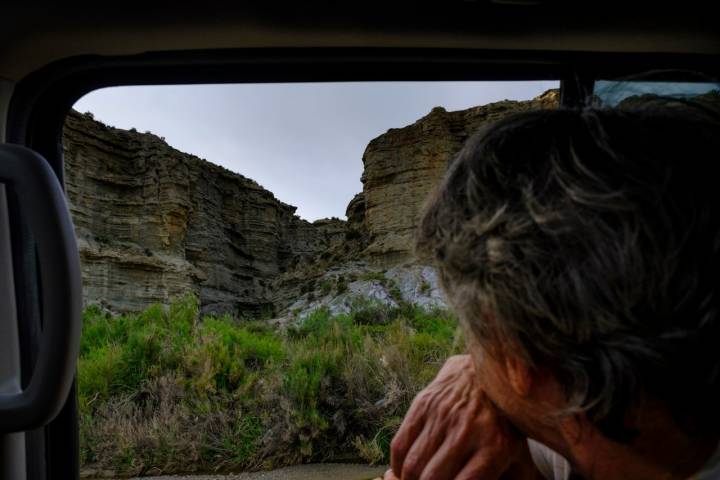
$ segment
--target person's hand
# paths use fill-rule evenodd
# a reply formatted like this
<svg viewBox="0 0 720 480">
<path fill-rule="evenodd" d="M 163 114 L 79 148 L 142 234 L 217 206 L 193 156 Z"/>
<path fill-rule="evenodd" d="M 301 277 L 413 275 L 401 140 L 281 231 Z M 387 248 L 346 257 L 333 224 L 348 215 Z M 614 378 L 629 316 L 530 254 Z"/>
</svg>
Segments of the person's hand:
<svg viewBox="0 0 720 480">
<path fill-rule="evenodd" d="M 378 478 L 374 480 L 399 480 L 397 476 L 395 476 L 392 470 L 393 469 L 389 469 L 382 478 Z"/>
<path fill-rule="evenodd" d="M 535 478 L 533 466 L 527 465 L 529 457 L 526 440 L 501 414 L 485 395 L 476 376 L 474 365 L 470 355 L 458 355 L 448 359 L 436 377 L 414 400 L 398 432 L 391 443 L 391 470 L 385 474 L 384 480 L 465 480 L 511 478 Z"/>
</svg>

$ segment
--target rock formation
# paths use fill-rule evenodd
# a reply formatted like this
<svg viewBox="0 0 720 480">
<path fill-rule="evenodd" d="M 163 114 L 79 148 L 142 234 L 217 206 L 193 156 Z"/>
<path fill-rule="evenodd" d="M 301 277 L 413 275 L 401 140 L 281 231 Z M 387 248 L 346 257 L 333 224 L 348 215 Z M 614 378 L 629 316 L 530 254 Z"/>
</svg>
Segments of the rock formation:
<svg viewBox="0 0 720 480">
<path fill-rule="evenodd" d="M 241 314 L 276 313 L 295 318 L 324 305 L 336 313 L 348 310 L 358 295 L 392 306 L 404 301 L 430 307 L 443 305 L 434 272 L 412 259 L 412 241 L 423 203 L 467 138 L 481 126 L 515 112 L 558 107 L 558 91 L 551 90 L 530 101 L 504 101 L 450 113 L 439 106 L 410 126 L 390 130 L 371 141 L 364 154 L 363 191 L 355 196 L 346 208 L 347 221 L 332 219 L 306 222 L 295 215 L 295 207 L 282 203 L 254 181 L 196 157 L 173 149 L 155 135 L 111 128 L 93 120 L 91 115 L 70 112 L 64 131 L 67 194 L 80 246 L 85 302 L 103 303 L 113 311 L 137 310 L 155 302 L 167 303 L 171 298 L 193 291 L 200 299 L 204 312 Z M 694 98 L 715 106 L 720 103 L 720 94 L 716 91 Z M 625 108 L 641 104 L 654 96 L 637 96 L 622 101 Z"/>
<path fill-rule="evenodd" d="M 410 126 L 391 130 L 371 141 L 364 154 L 363 191 L 352 199 L 346 210 L 347 222 L 345 249 L 325 252 L 322 259 L 311 268 L 291 270 L 281 275 L 275 285 L 275 302 L 279 309 L 301 317 L 323 305 L 335 313 L 347 312 L 356 296 L 370 298 L 392 307 L 400 301 L 431 307 L 444 306 L 436 277 L 430 268 L 415 264 L 412 252 L 413 238 L 425 199 L 442 177 L 449 163 L 470 135 L 483 125 L 515 112 L 544 108 L 555 108 L 559 105 L 558 91 L 552 90 L 530 101 L 505 101 L 450 113 L 438 107 Z"/>
<path fill-rule="evenodd" d="M 451 160 L 472 133 L 484 124 L 497 120 L 510 113 L 542 108 L 556 108 L 558 104 L 558 91 L 552 90 L 530 101 L 503 101 L 459 111 L 448 112 L 441 107 L 436 107 L 427 115 L 409 126 L 390 130 L 370 142 L 363 156 L 364 172 L 362 177 L 365 208 L 365 227 L 369 236 L 369 243 L 364 253 L 372 262 L 386 266 L 394 265 L 411 259 L 413 237 L 424 200 L 441 178 Z"/>
<path fill-rule="evenodd" d="M 67 194 L 80 246 L 85 302 L 102 303 L 114 311 L 135 310 L 193 291 L 200 299 L 203 311 L 241 315 L 284 311 L 318 305 L 318 298 L 332 297 L 321 290 L 329 283 L 351 292 L 373 291 L 375 296 L 391 298 L 388 285 L 416 303 L 434 305 L 441 302 L 433 274 L 422 267 L 408 266 L 406 272 L 393 268 L 412 262 L 412 241 L 422 204 L 466 139 L 483 124 L 513 112 L 557 106 L 557 91 L 550 91 L 533 100 L 523 102 L 505 101 L 452 113 L 438 107 L 410 126 L 391 130 L 371 141 L 364 154 L 363 191 L 354 197 L 346 209 L 347 221 L 333 219 L 308 222 L 295 215 L 295 208 L 281 202 L 254 181 L 171 147 L 156 135 L 112 128 L 74 111 L 68 115 L 63 137 Z M 388 281 L 370 285 L 388 267 Z"/>
<path fill-rule="evenodd" d="M 113 310 L 134 310 L 190 292 L 198 294 L 204 311 L 244 314 L 272 308 L 270 283 L 279 273 L 312 260 L 344 238 L 344 222 L 336 219 L 309 223 L 294 215 L 295 208 L 279 201 L 269 192 L 253 181 L 196 157 L 173 149 L 155 135 L 112 128 L 95 121 L 90 116 L 71 112 L 67 118 L 63 137 L 67 194 L 79 241 L 85 300 L 91 302 L 103 302 Z"/>
</svg>

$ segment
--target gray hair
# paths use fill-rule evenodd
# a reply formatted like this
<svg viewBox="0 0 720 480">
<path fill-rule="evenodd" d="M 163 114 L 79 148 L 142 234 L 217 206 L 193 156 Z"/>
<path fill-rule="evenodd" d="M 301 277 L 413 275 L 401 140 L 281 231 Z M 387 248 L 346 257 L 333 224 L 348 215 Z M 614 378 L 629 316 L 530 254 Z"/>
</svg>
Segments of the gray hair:
<svg viewBox="0 0 720 480">
<path fill-rule="evenodd" d="M 609 438 L 627 442 L 633 437 L 632 412 L 644 396 L 666 402 L 682 429 L 698 434 L 720 435 L 720 283 L 716 278 L 720 270 L 720 182 L 714 175 L 720 153 L 720 123 L 713 109 L 682 102 L 646 101 L 627 109 L 562 109 L 520 113 L 480 130 L 462 149 L 427 206 L 419 228 L 416 248 L 419 256 L 433 259 L 449 300 L 469 333 L 490 351 L 507 344 L 531 366 L 548 367 L 565 388 L 570 411 L 583 412 Z"/>
</svg>

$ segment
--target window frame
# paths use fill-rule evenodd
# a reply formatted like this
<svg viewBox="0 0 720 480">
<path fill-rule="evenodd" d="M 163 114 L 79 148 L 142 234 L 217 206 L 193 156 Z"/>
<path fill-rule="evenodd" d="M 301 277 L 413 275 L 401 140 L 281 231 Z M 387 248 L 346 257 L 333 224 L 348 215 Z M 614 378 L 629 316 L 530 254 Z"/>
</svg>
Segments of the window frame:
<svg viewBox="0 0 720 480">
<path fill-rule="evenodd" d="M 231 50 L 156 52 L 127 56 L 106 56 L 92 55 L 69 58 L 49 64 L 18 82 L 10 99 L 6 125 L 6 141 L 32 148 L 45 157 L 62 183 L 63 179 L 62 132 L 65 117 L 76 101 L 93 90 L 114 86 L 231 83 L 263 83 L 377 81 L 467 81 L 560 80 L 561 105 L 581 107 L 592 92 L 594 78 L 615 78 L 650 70 L 669 69 L 698 72 L 717 77 L 720 72 L 720 55 L 700 54 L 657 54 L 513 50 L 353 48 L 257 48 Z M 28 478 L 69 478 L 78 472 L 78 450 L 76 394 L 74 387 L 64 409 L 45 429 L 27 433 Z M 17 305 L 21 322 L 23 378 L 30 378 L 41 328 L 41 315 L 37 308 L 38 286 L 32 267 L 35 261 L 32 238 L 21 234 L 19 239 L 13 239 L 13 262 L 26 268 L 15 271 Z M 671 80 L 683 80 L 683 74 L 673 73 L 665 77 Z"/>
</svg>

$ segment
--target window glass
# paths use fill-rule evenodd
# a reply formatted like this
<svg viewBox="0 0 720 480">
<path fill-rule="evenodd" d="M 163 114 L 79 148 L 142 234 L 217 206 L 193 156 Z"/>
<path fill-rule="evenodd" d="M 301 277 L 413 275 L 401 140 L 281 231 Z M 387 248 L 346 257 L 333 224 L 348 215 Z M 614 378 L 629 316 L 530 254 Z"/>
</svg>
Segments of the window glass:
<svg viewBox="0 0 720 480">
<path fill-rule="evenodd" d="M 362 465 L 318 467 L 313 471 L 288 470 L 282 478 L 370 478 L 384 471 L 390 442 L 413 396 L 435 375 L 447 356 L 463 351 L 462 335 L 445 302 L 434 271 L 412 257 L 413 238 L 422 205 L 463 143 L 481 126 L 514 112 L 558 107 L 558 82 L 463 82 L 381 83 L 355 83 L 128 87 L 99 90 L 81 99 L 66 119 L 63 139 L 67 193 L 80 249 L 85 313 L 78 373 L 82 469 L 85 476 L 100 476 L 255 470 L 310 463 L 349 462 Z"/>
<path fill-rule="evenodd" d="M 690 99 L 714 91 L 720 91 L 720 84 L 707 82 L 675 82 L 653 81 L 619 81 L 597 80 L 594 87 L 594 98 L 605 106 L 616 106 L 629 97 L 644 95 L 655 95 L 683 99 Z"/>
</svg>

